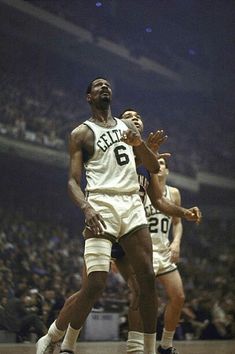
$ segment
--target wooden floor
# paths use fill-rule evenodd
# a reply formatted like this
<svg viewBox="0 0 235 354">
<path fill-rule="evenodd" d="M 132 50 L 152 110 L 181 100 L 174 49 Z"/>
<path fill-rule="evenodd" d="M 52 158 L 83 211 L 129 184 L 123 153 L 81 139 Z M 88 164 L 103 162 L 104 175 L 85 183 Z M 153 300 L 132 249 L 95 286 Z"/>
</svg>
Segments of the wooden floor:
<svg viewBox="0 0 235 354">
<path fill-rule="evenodd" d="M 174 343 L 176 347 L 180 354 L 234 354 L 235 350 L 235 343 L 234 339 L 229 341 L 177 341 Z M 82 342 L 77 345 L 77 354 L 126 354 L 124 342 Z M 36 350 L 34 344 L 0 344 L 0 354 L 35 354 Z M 58 350 L 54 352 L 57 354 Z"/>
</svg>

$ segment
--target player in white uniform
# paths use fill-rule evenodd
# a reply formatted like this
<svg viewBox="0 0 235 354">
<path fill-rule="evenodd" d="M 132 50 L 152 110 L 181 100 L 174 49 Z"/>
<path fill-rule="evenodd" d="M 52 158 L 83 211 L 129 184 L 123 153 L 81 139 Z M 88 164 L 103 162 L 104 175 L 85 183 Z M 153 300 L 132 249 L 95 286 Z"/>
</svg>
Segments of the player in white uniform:
<svg viewBox="0 0 235 354">
<path fill-rule="evenodd" d="M 115 243 L 112 248 L 112 256 L 119 270 L 128 283 L 134 295 L 132 303 L 130 305 L 131 309 L 130 314 L 130 329 L 128 339 L 128 351 L 136 354 L 143 353 L 143 336 L 141 332 L 139 332 L 142 325 L 138 310 L 138 295 L 139 291 L 133 269 L 130 264 L 125 253 L 119 244 Z M 190 209 L 186 209 L 173 203 L 168 199 L 164 197 L 160 189 L 158 178 L 154 175 L 152 178 L 148 170 L 141 165 L 137 170 L 140 189 L 139 191 L 142 201 L 147 203 L 148 206 L 150 202 L 147 198 L 147 192 L 151 194 L 151 199 L 154 205 L 170 215 L 176 215 L 184 218 L 190 221 L 199 221 L 201 216 L 200 210 L 196 207 Z M 61 346 L 61 353 L 74 353 L 77 337 L 79 333 L 69 326 Z M 143 125 L 140 117 L 137 112 L 130 110 L 126 110 L 122 117 L 131 119 L 138 129 L 142 132 Z M 150 134 L 151 138 L 149 142 L 152 148 L 156 151 L 158 145 L 165 140 L 165 135 L 163 131 L 158 131 L 154 134 Z M 153 207 L 147 207 L 149 214 L 155 215 L 156 211 Z M 153 219 L 149 222 L 156 228 L 157 221 Z M 86 286 L 86 275 L 84 271 L 83 286 Z M 163 231 L 165 231 L 165 225 L 166 221 L 162 220 Z M 172 263 L 168 270 L 173 268 Z M 170 154 L 163 154 L 163 156 L 167 156 Z M 166 215 L 163 215 L 163 219 L 165 219 Z M 73 301 L 73 295 L 70 300 Z M 135 318 L 135 314 L 137 314 L 137 318 Z M 166 197 L 169 197 L 168 192 Z M 170 243 L 167 239 L 166 242 Z"/>
<path fill-rule="evenodd" d="M 147 196 L 147 192 L 150 188 L 151 193 L 150 194 L 154 205 L 170 215 L 176 215 L 180 217 L 183 217 L 188 220 L 198 222 L 201 216 L 200 210 L 196 207 L 190 209 L 186 209 L 173 203 L 168 199 L 164 197 L 160 189 L 158 178 L 156 176 L 151 178 L 150 173 L 141 165 L 137 170 L 140 189 L 139 191 L 142 201 L 146 201 Z M 133 301 L 130 306 L 134 311 L 138 306 L 138 300 L 136 295 L 139 291 L 133 269 L 130 264 L 124 251 L 119 243 L 114 243 L 112 249 L 112 256 L 119 270 L 128 283 L 134 295 Z M 141 325 L 139 324 L 140 318 L 137 313 L 137 320 L 133 315 L 133 310 L 130 317 L 130 329 L 128 339 L 128 352 L 137 353 L 143 353 L 143 337 L 142 333 L 138 332 Z M 67 354 L 74 353 L 75 351 L 76 342 L 79 332 L 75 330 L 69 325 L 64 339 L 61 346 L 61 353 Z M 138 129 L 142 132 L 143 125 L 140 117 L 137 112 L 129 109 L 124 112 L 122 118 L 131 119 Z M 156 144 L 159 145 L 164 141 L 166 137 L 163 131 L 158 131 L 154 134 L 150 134 L 151 139 L 148 139 L 151 146 L 155 151 L 157 147 Z M 83 286 L 86 286 L 86 272 L 84 272 L 83 281 Z M 152 220 L 153 223 L 156 227 L 157 221 Z M 163 154 L 163 156 L 167 156 L 170 154 Z"/>
<path fill-rule="evenodd" d="M 156 321 L 155 282 L 152 261 L 152 245 L 144 209 L 141 199 L 138 193 L 139 187 L 135 164 L 135 156 L 144 163 L 145 167 L 154 173 L 159 171 L 159 165 L 157 157 L 146 145 L 142 140 L 139 132 L 131 121 L 124 122 L 112 116 L 110 105 L 112 94 L 111 86 L 107 80 L 102 78 L 97 78 L 88 86 L 87 95 L 87 100 L 91 107 L 92 117 L 72 131 L 70 139 L 70 163 L 68 187 L 71 198 L 84 213 L 86 224 L 84 232 L 85 242 L 85 249 L 84 256 L 87 274 L 87 278 L 83 288 L 66 302 L 57 319 L 50 327 L 47 334 L 37 342 L 37 354 L 49 354 L 54 352 L 55 343 L 63 337 L 69 323 L 74 331 L 79 332 L 94 304 L 103 292 L 110 267 L 112 241 L 119 241 L 129 258 L 141 290 L 139 304 L 143 324 L 144 350 L 145 354 L 155 354 Z M 83 169 L 85 170 L 87 182 L 85 197 L 81 187 L 81 178 Z"/>
<path fill-rule="evenodd" d="M 178 354 L 172 343 L 176 327 L 179 321 L 182 307 L 183 306 L 185 297 L 181 277 L 175 263 L 179 262 L 180 252 L 180 246 L 183 230 L 181 218 L 177 217 L 170 217 L 165 215 L 153 208 L 150 201 L 147 201 L 145 205 L 146 214 L 149 224 L 153 247 L 153 261 L 154 271 L 157 278 L 164 287 L 168 296 L 169 300 L 166 307 L 164 315 L 164 327 L 160 345 L 157 350 L 161 354 Z M 164 158 L 159 158 L 160 168 L 158 175 L 159 182 L 164 196 L 165 196 L 177 205 L 181 205 L 181 198 L 179 190 L 176 188 L 166 185 L 166 180 L 169 172 L 167 162 Z M 169 241 L 169 233 L 171 227 L 172 229 L 172 242 Z"/>
<path fill-rule="evenodd" d="M 160 211 L 154 208 L 148 196 L 147 196 L 145 204 L 145 209 L 151 235 L 153 247 L 153 260 L 154 270 L 155 274 L 159 276 L 165 274 L 174 270 L 177 268 L 175 264 L 171 262 L 171 254 L 169 236 L 169 232 L 171 227 L 172 221 L 172 217 L 164 214 Z M 166 185 L 163 196 L 169 200 L 172 200 L 171 194 L 170 190 L 173 188 Z"/>
</svg>

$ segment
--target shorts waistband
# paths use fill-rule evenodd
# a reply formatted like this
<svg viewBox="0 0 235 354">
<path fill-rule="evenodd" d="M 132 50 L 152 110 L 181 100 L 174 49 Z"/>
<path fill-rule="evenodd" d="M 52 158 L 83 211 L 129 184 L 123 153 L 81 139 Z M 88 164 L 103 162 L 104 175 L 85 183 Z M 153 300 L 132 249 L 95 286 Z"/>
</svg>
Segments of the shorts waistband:
<svg viewBox="0 0 235 354">
<path fill-rule="evenodd" d="M 124 195 L 129 196 L 139 194 L 139 191 L 125 192 L 111 191 L 107 191 L 101 190 L 103 191 L 86 191 L 85 194 L 86 197 L 89 197 L 89 195 L 105 195 L 116 196 L 114 195 L 121 196 L 126 196 Z"/>
</svg>

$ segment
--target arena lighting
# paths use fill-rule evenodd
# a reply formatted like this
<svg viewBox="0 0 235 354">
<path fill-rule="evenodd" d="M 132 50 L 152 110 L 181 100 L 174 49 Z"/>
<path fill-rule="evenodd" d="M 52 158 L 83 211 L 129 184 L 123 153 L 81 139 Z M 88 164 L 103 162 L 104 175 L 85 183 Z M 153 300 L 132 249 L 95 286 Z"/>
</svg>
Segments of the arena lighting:
<svg viewBox="0 0 235 354">
<path fill-rule="evenodd" d="M 95 5 L 97 6 L 95 7 L 100 7 L 104 4 L 101 3 L 103 2 L 97 1 Z"/>
<path fill-rule="evenodd" d="M 152 32 L 152 28 L 149 26 L 145 28 L 145 30 L 147 33 L 151 33 Z"/>
</svg>

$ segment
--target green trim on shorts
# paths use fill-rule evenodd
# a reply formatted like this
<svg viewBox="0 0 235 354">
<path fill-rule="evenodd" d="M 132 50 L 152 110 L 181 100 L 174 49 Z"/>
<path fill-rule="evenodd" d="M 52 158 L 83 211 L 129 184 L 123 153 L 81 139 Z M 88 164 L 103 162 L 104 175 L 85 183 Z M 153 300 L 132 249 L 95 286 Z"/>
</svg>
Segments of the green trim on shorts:
<svg viewBox="0 0 235 354">
<path fill-rule="evenodd" d="M 85 227 L 84 232 L 83 230 L 83 235 L 85 239 L 92 238 L 99 238 L 106 239 L 112 242 L 112 243 L 121 241 L 120 240 L 120 238 L 129 236 L 133 233 L 137 231 L 145 228 L 149 228 L 149 225 L 147 224 L 141 224 L 143 225 L 139 225 L 134 228 L 126 234 L 123 235 L 118 238 L 106 232 L 104 234 L 96 235 L 92 234 L 89 228 L 90 227 Z M 92 235 L 87 236 L 86 234 L 86 230 L 90 232 Z"/>
<path fill-rule="evenodd" d="M 112 242 L 113 243 L 117 241 L 117 240 L 114 236 L 110 234 L 105 232 L 104 234 L 96 235 L 93 234 L 89 228 L 90 227 L 85 227 L 84 232 L 83 230 L 83 235 L 85 240 L 91 238 L 97 238 L 106 239 Z M 86 231 L 89 231 L 90 235 L 86 235 Z"/>
<path fill-rule="evenodd" d="M 134 228 L 126 234 L 122 235 L 119 239 L 119 242 L 121 238 L 129 236 L 133 233 L 144 228 L 148 228 L 149 230 L 149 225 L 147 224 L 141 224 L 143 225 L 139 225 Z"/>
<path fill-rule="evenodd" d="M 169 273 L 176 271 L 178 269 L 176 265 L 175 264 L 175 268 L 170 270 L 163 273 L 157 274 L 156 277 L 157 277 L 168 274 Z"/>
</svg>

